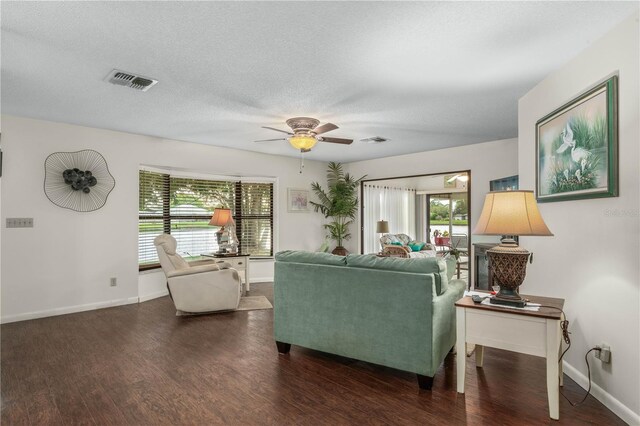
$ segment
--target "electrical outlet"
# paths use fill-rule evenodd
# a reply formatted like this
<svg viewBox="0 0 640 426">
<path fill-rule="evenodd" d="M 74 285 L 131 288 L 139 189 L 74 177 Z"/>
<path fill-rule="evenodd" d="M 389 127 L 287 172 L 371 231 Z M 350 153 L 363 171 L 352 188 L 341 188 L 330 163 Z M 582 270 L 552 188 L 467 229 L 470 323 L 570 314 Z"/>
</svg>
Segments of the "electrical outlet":
<svg viewBox="0 0 640 426">
<path fill-rule="evenodd" d="M 110 286 L 115 287 L 113 286 L 117 286 L 117 279 L 116 277 L 112 277 L 111 279 L 110 277 Z"/>
<path fill-rule="evenodd" d="M 33 218 L 7 218 L 6 221 L 6 227 L 9 228 L 32 228 L 33 226 Z"/>
<path fill-rule="evenodd" d="M 611 350 L 609 345 L 605 344 L 600 344 L 602 345 L 597 346 L 598 349 L 595 354 L 595 357 L 599 359 L 604 363 L 609 363 L 611 358 Z"/>
</svg>

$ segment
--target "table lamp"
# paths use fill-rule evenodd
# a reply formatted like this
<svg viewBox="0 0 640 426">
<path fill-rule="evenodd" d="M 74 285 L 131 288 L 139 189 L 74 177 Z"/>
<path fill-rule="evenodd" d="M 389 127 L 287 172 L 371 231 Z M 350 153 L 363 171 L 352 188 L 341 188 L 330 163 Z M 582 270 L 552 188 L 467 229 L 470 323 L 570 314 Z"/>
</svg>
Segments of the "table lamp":
<svg viewBox="0 0 640 426">
<path fill-rule="evenodd" d="M 486 196 L 482 212 L 473 234 L 479 235 L 538 236 L 553 236 L 542 218 L 532 191 L 518 190 L 516 191 L 505 191 L 489 192 Z M 496 282 L 500 286 L 500 290 L 496 296 L 490 299 L 490 303 L 519 307 L 524 307 L 526 302 L 518 293 L 518 288 L 522 283 L 526 275 L 527 262 L 530 258 L 531 253 L 519 246 L 513 238 L 504 238 L 499 245 L 487 250 L 489 258 L 489 266 Z"/>
<path fill-rule="evenodd" d="M 377 222 L 376 229 L 376 233 L 380 234 L 384 234 L 389 233 L 389 229 L 388 222 L 389 221 L 381 220 Z M 381 247 L 384 248 L 382 242 L 381 243 Z"/>
<path fill-rule="evenodd" d="M 210 226 L 219 226 L 220 228 L 216 233 L 216 237 L 219 249 L 217 253 L 223 253 L 227 251 L 227 247 L 229 244 L 230 234 L 225 227 L 233 226 L 234 222 L 232 216 L 231 210 L 226 208 L 218 208 L 214 210 L 214 213 L 209 223 Z"/>
</svg>

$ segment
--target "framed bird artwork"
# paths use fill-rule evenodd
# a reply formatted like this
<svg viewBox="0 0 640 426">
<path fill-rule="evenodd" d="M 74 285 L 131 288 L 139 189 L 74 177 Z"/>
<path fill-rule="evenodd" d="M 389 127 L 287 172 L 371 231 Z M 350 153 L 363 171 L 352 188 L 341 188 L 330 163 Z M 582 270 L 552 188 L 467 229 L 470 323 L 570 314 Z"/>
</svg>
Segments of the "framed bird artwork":
<svg viewBox="0 0 640 426">
<path fill-rule="evenodd" d="M 617 104 L 618 76 L 615 75 L 589 89 L 572 100 L 536 122 L 536 193 L 538 202 L 546 202 L 618 196 L 618 140 L 617 127 L 618 121 Z"/>
</svg>

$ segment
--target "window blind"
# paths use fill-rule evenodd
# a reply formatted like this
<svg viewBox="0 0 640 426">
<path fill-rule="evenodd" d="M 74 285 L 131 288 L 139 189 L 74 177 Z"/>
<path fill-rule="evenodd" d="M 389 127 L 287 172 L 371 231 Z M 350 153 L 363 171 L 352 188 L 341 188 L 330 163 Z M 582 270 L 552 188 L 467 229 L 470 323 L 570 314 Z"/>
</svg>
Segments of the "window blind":
<svg viewBox="0 0 640 426">
<path fill-rule="evenodd" d="M 253 257 L 269 257 L 273 255 L 273 183 L 266 183 L 214 180 L 177 177 L 162 173 L 140 170 L 139 175 L 140 190 L 139 203 L 139 261 L 140 269 L 148 269 L 158 266 L 158 259 L 153 240 L 160 233 L 170 233 L 177 240 L 177 252 L 187 259 L 196 259 L 202 253 L 218 251 L 216 232 L 219 228 L 208 225 L 214 209 L 223 207 L 231 209 L 236 225 L 240 253 L 249 254 Z"/>
<path fill-rule="evenodd" d="M 239 193 L 236 199 L 236 230 L 240 242 L 241 252 L 245 253 L 249 253 L 256 256 L 272 256 L 273 204 L 273 183 L 240 183 L 239 188 Z"/>
<path fill-rule="evenodd" d="M 169 223 L 164 220 L 168 215 L 168 210 L 165 212 L 165 204 L 168 208 L 168 204 L 164 201 L 169 201 L 169 177 L 170 176 L 141 170 L 139 173 L 139 240 L 138 244 L 139 250 L 139 265 L 152 265 L 157 266 L 158 262 L 157 253 L 153 241 L 157 235 L 170 232 Z"/>
</svg>

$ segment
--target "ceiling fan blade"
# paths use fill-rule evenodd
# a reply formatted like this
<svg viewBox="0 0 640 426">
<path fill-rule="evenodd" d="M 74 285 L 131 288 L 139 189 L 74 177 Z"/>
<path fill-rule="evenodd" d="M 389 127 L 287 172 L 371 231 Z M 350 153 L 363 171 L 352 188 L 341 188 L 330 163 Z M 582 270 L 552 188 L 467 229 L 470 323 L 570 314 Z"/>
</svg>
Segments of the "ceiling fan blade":
<svg viewBox="0 0 640 426">
<path fill-rule="evenodd" d="M 293 133 L 279 129 L 271 127 L 266 126 L 262 126 L 262 128 L 268 129 L 280 132 L 285 133 L 289 135 L 293 135 Z"/>
<path fill-rule="evenodd" d="M 254 141 L 254 142 L 258 142 L 275 141 L 279 141 L 288 140 L 285 138 L 274 138 L 276 139 L 272 139 L 258 140 Z"/>
<path fill-rule="evenodd" d="M 317 135 L 325 133 L 333 130 L 338 129 L 338 126 L 332 123 L 326 123 L 314 129 L 313 132 Z"/>
<path fill-rule="evenodd" d="M 330 137 L 321 137 L 317 140 L 324 142 L 334 143 L 343 144 L 350 144 L 354 141 L 351 139 L 338 138 Z"/>
<path fill-rule="evenodd" d="M 449 179 L 448 178 L 447 183 L 450 183 L 457 179 L 457 178 L 461 176 L 462 175 L 459 174 L 455 175 Z"/>
</svg>

